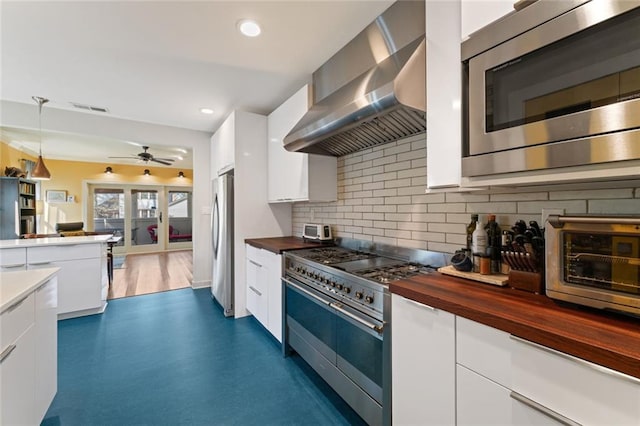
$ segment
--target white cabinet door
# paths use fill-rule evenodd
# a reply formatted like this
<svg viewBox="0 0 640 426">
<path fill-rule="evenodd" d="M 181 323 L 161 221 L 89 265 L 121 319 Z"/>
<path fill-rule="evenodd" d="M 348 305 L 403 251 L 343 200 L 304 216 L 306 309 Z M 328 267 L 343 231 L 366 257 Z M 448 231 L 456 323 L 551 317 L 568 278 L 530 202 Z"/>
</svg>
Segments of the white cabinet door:
<svg viewBox="0 0 640 426">
<path fill-rule="evenodd" d="M 0 271 L 22 270 L 26 269 L 26 248 L 8 248 L 4 249 L 0 249 Z"/>
<path fill-rule="evenodd" d="M 235 130 L 235 112 L 230 114 L 220 127 L 214 134 L 211 139 L 211 158 L 212 172 L 211 179 L 217 177 L 220 172 L 234 167 L 235 161 Z"/>
<path fill-rule="evenodd" d="M 283 144 L 284 137 L 288 134 L 309 109 L 309 86 L 306 85 L 291 97 L 269 115 L 267 119 L 268 135 L 268 199 L 270 203 L 301 201 L 332 201 L 337 200 L 337 159 L 334 157 L 314 155 L 287 151 Z"/>
<path fill-rule="evenodd" d="M 462 0 L 461 5 L 461 30 L 460 35 L 462 40 L 466 39 L 470 34 L 513 11 L 514 11 L 513 5 L 516 0 Z"/>
<path fill-rule="evenodd" d="M 456 366 L 456 413 L 458 426 L 503 425 L 510 425 L 512 417 L 511 413 L 512 403 L 510 396 L 510 390 L 472 371 L 461 365 Z"/>
<path fill-rule="evenodd" d="M 462 123 L 461 112 L 461 67 L 459 34 L 460 16 L 460 3 L 456 1 L 426 1 L 427 70 L 426 75 L 427 99 L 427 123 L 426 138 L 427 160 L 427 187 L 431 189 L 438 188 L 459 186 L 461 181 L 461 127 Z"/>
<path fill-rule="evenodd" d="M 102 272 L 101 270 L 102 262 L 100 258 L 82 259 L 64 261 L 59 261 L 37 264 L 29 264 L 27 269 L 37 269 L 55 267 L 61 268 L 58 274 L 58 314 L 63 314 L 73 312 L 99 308 L 102 306 Z"/>
<path fill-rule="evenodd" d="M 266 328 L 268 328 L 268 299 L 266 282 L 267 278 L 267 268 L 263 266 L 262 254 L 262 250 L 246 244 L 246 292 L 247 298 L 246 302 L 248 311 Z"/>
<path fill-rule="evenodd" d="M 280 342 L 282 341 L 282 284 L 281 280 L 282 272 L 282 255 L 273 253 L 265 250 L 263 254 L 263 259 L 267 267 L 268 317 L 268 329 L 275 338 Z"/>
<path fill-rule="evenodd" d="M 28 425 L 39 424 L 41 419 L 35 417 L 35 401 L 34 396 L 36 391 L 35 384 L 36 373 L 34 367 L 36 350 L 35 345 L 35 327 L 31 325 L 10 347 L 2 347 L 2 357 L 0 363 L 0 425 Z M 1 319 L 5 320 L 4 313 Z"/>
<path fill-rule="evenodd" d="M 540 406 L 550 410 L 562 416 L 582 424 L 607 425 L 638 425 L 640 421 L 640 380 L 609 369 L 518 338 L 512 339 L 513 391 Z"/>
<path fill-rule="evenodd" d="M 421 304 L 393 294 L 392 301 L 392 411 L 393 425 L 455 425 L 455 316 L 450 313 Z"/>
<path fill-rule="evenodd" d="M 35 369 L 36 377 L 35 414 L 38 421 L 43 419 L 57 391 L 57 302 L 58 294 L 57 277 L 55 276 L 35 291 L 35 316 L 36 350 Z"/>
</svg>

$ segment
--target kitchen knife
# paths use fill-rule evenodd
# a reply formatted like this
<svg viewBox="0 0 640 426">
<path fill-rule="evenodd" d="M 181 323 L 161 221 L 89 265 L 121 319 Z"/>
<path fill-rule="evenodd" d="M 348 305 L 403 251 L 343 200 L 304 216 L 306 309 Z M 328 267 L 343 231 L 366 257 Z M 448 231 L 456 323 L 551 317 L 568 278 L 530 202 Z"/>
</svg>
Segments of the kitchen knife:
<svg viewBox="0 0 640 426">
<path fill-rule="evenodd" d="M 541 237 L 542 239 L 543 235 L 542 231 L 537 222 L 532 220 L 532 221 L 529 222 L 530 228 L 532 228 L 535 232 L 536 236 Z"/>
</svg>

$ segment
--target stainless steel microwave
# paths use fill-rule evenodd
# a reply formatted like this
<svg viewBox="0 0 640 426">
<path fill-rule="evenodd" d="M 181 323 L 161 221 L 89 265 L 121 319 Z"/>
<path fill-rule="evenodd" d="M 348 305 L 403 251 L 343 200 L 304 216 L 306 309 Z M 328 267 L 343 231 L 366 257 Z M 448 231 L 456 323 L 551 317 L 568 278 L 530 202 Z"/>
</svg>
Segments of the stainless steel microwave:
<svg viewBox="0 0 640 426">
<path fill-rule="evenodd" d="M 607 309 L 640 315 L 640 217 L 620 216 L 605 217 L 593 216 L 549 216 L 545 227 L 546 249 L 546 295 L 552 298 L 603 309 Z"/>
<path fill-rule="evenodd" d="M 462 175 L 469 177 L 515 172 L 640 160 L 640 2 L 633 0 L 540 0 L 522 10 L 514 12 L 473 34 L 462 45 L 464 86 L 463 95 L 463 146 Z"/>
</svg>

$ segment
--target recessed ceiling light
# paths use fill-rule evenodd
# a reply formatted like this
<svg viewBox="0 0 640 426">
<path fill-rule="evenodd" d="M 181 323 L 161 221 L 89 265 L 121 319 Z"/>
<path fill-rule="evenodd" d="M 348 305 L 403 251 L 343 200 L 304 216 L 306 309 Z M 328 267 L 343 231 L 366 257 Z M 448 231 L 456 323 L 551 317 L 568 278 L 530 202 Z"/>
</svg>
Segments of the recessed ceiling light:
<svg viewBox="0 0 640 426">
<path fill-rule="evenodd" d="M 249 37 L 256 37 L 261 33 L 261 29 L 257 22 L 248 19 L 238 20 L 237 27 L 242 34 Z"/>
<path fill-rule="evenodd" d="M 213 114 L 213 109 L 207 108 L 201 108 L 200 111 L 201 113 L 206 114 Z"/>
</svg>

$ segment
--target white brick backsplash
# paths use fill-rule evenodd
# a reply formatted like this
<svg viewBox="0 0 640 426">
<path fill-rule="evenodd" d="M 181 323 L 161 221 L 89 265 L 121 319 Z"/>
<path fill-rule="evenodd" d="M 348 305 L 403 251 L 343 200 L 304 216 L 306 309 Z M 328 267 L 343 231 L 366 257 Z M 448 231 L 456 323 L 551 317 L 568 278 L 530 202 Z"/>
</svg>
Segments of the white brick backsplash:
<svg viewBox="0 0 640 426">
<path fill-rule="evenodd" d="M 402 222 L 409 221 L 412 219 L 412 215 L 409 213 L 388 213 L 386 214 L 385 215 L 385 220 L 388 221 Z"/>
<path fill-rule="evenodd" d="M 548 200 L 550 195 L 546 192 L 536 192 L 534 193 L 506 194 L 492 194 L 490 197 L 490 201 L 494 202 L 509 201 L 525 201 L 532 200 L 530 201 L 539 200 Z"/>
<path fill-rule="evenodd" d="M 397 205 L 404 204 L 411 204 L 411 197 L 409 196 L 398 196 L 396 197 L 388 197 L 385 199 L 385 203 L 388 204 L 393 204 Z"/>
<path fill-rule="evenodd" d="M 440 242 L 444 242 L 446 241 L 446 237 L 444 233 L 425 232 L 417 231 L 412 231 L 412 238 L 415 239 L 423 240 Z"/>
<path fill-rule="evenodd" d="M 359 212 L 366 213 L 373 212 L 373 206 L 369 205 L 363 205 L 361 206 L 353 206 L 353 211 L 355 212 Z"/>
<path fill-rule="evenodd" d="M 387 229 L 386 231 L 385 229 L 385 236 L 390 237 L 397 238 L 410 239 L 411 237 L 411 231 L 397 230 L 391 230 Z"/>
<path fill-rule="evenodd" d="M 385 188 L 394 188 L 409 187 L 412 183 L 410 178 L 406 179 L 401 179 L 386 181 L 384 182 Z"/>
<path fill-rule="evenodd" d="M 335 236 L 352 238 L 451 253 L 466 245 L 466 228 L 472 213 L 479 213 L 484 224 L 488 213 L 494 213 L 501 229 L 509 229 L 519 218 L 527 223 L 532 220 L 540 222 L 542 208 L 562 208 L 569 214 L 640 214 L 640 187 L 614 189 L 543 191 L 538 186 L 535 192 L 504 192 L 504 189 L 468 193 L 456 192 L 426 194 L 426 149 L 425 134 L 370 148 L 338 158 L 338 202 L 314 203 L 298 202 L 293 204 L 292 234 L 301 236 L 303 223 L 319 223 L 331 225 Z"/>
<path fill-rule="evenodd" d="M 410 169 L 411 165 L 411 161 L 406 161 L 404 162 L 397 162 L 390 164 L 385 165 L 384 168 L 385 172 L 402 171 L 404 171 Z"/>
<path fill-rule="evenodd" d="M 384 220 L 384 213 L 363 213 L 363 219 L 368 220 L 375 220 L 379 221 Z"/>
<path fill-rule="evenodd" d="M 384 181 L 393 180 L 397 179 L 397 172 L 393 171 L 393 172 L 382 173 L 375 176 L 373 176 L 373 182 Z"/>
<path fill-rule="evenodd" d="M 393 213 L 397 212 L 397 206 L 395 205 L 383 205 L 381 206 L 375 205 L 373 206 L 373 210 L 374 212 L 383 213 Z"/>
<path fill-rule="evenodd" d="M 374 221 L 373 226 L 374 228 L 391 229 L 397 229 L 397 224 L 396 222 L 382 221 Z"/>
<path fill-rule="evenodd" d="M 627 199 L 617 200 L 614 202 L 610 200 L 589 200 L 588 203 L 589 213 L 594 214 L 629 214 L 640 215 L 640 199 L 635 199 Z"/>
<path fill-rule="evenodd" d="M 565 213 L 575 213 L 573 214 L 587 213 L 587 200 L 577 200 L 573 201 L 550 201 L 528 202 L 517 202 L 517 211 L 513 212 L 502 210 L 497 211 L 508 213 L 540 213 L 541 215 L 542 208 L 556 208 L 565 209 Z"/>
<path fill-rule="evenodd" d="M 374 190 L 372 191 L 374 196 L 379 197 L 390 197 L 395 196 L 397 195 L 397 191 L 394 187 L 390 189 Z"/>
<path fill-rule="evenodd" d="M 399 205 L 397 211 L 400 213 L 426 213 L 426 205 L 424 204 L 410 204 L 408 205 Z"/>
<path fill-rule="evenodd" d="M 629 188 L 623 189 L 604 189 L 584 191 L 559 191 L 550 193 L 549 200 L 581 200 L 588 199 L 586 200 L 599 199 L 616 199 L 633 198 L 633 189 Z"/>
<path fill-rule="evenodd" d="M 435 204 L 428 204 L 428 212 L 432 213 L 443 212 L 441 213 L 454 212 L 462 212 L 466 210 L 466 204 L 462 203 L 437 203 Z"/>
</svg>

